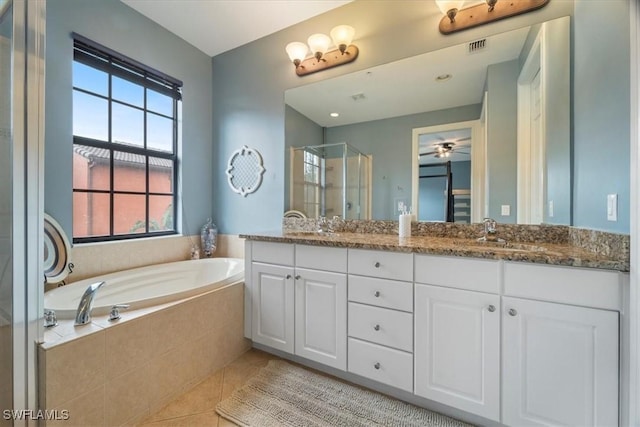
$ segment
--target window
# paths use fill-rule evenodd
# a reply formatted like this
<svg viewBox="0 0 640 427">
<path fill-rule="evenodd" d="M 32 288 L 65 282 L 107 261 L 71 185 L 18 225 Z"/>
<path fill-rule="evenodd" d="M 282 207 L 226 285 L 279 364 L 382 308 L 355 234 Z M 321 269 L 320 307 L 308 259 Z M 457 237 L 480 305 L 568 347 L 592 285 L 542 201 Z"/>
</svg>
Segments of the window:
<svg viewBox="0 0 640 427">
<path fill-rule="evenodd" d="M 324 214 L 321 210 L 322 179 L 321 168 L 321 163 L 323 160 L 316 154 L 304 150 L 303 166 L 304 174 L 304 211 L 310 216 L 316 218 Z"/>
<path fill-rule="evenodd" d="M 175 234 L 177 168 L 177 132 L 181 82 L 99 45 L 74 33 L 73 92 L 73 239 L 75 243 Z"/>
</svg>

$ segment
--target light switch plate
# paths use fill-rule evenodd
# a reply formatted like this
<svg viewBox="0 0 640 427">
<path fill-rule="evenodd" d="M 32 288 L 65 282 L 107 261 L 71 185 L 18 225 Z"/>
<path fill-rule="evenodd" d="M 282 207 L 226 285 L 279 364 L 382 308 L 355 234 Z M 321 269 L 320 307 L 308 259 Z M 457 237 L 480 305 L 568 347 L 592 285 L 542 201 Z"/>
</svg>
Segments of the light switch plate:
<svg viewBox="0 0 640 427">
<path fill-rule="evenodd" d="M 510 216 L 510 205 L 501 205 L 501 215 L 504 216 Z"/>
<path fill-rule="evenodd" d="M 617 194 L 608 194 L 607 197 L 607 220 L 610 221 L 617 221 Z"/>
</svg>

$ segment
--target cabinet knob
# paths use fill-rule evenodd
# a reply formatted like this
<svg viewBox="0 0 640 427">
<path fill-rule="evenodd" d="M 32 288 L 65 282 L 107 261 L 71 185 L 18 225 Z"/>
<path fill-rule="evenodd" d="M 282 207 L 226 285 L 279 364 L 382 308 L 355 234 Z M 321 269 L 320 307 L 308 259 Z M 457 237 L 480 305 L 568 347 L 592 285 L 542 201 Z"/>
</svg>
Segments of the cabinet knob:
<svg viewBox="0 0 640 427">
<path fill-rule="evenodd" d="M 489 305 L 488 307 L 488 311 L 491 312 L 495 312 L 496 308 L 494 305 Z"/>
<path fill-rule="evenodd" d="M 508 314 L 511 316 L 515 316 L 517 315 L 517 311 L 515 309 L 511 308 L 510 310 L 509 308 Z"/>
<path fill-rule="evenodd" d="M 374 294 L 375 297 L 380 297 L 381 294 L 380 291 L 376 291 Z"/>
<path fill-rule="evenodd" d="M 286 277 L 287 280 L 292 278 L 293 277 L 289 274 L 287 274 Z"/>
<path fill-rule="evenodd" d="M 379 370 L 381 366 L 380 363 L 376 363 L 374 366 L 375 369 L 378 370 Z"/>
<path fill-rule="evenodd" d="M 380 326 L 381 325 L 377 324 L 374 326 L 374 330 L 376 331 L 379 331 L 380 330 Z"/>
<path fill-rule="evenodd" d="M 379 268 L 380 266 L 380 262 L 376 262 L 374 265 L 375 268 Z"/>
<path fill-rule="evenodd" d="M 295 278 L 297 280 L 298 280 L 302 277 L 300 275 L 296 275 Z"/>
</svg>

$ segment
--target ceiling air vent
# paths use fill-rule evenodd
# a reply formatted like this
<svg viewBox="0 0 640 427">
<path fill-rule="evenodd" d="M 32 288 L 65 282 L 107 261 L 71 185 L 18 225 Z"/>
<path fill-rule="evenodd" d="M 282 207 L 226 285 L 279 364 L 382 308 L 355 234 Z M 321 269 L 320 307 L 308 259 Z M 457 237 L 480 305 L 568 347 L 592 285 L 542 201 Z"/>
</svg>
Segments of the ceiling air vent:
<svg viewBox="0 0 640 427">
<path fill-rule="evenodd" d="M 471 53 L 475 53 L 479 51 L 484 50 L 486 47 L 486 42 L 487 42 L 486 38 L 474 41 L 469 43 L 468 48 L 468 52 Z"/>
</svg>

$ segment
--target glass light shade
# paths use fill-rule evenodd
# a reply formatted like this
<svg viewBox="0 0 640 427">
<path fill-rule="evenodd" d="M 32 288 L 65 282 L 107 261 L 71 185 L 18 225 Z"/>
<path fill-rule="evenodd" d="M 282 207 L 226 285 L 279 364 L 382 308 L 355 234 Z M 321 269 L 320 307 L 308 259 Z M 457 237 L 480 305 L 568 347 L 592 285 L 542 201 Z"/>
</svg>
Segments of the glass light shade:
<svg viewBox="0 0 640 427">
<path fill-rule="evenodd" d="M 464 4 L 464 0 L 435 0 L 441 12 L 445 15 L 447 15 L 447 12 L 452 9 L 456 9 L 460 10 Z"/>
<path fill-rule="evenodd" d="M 308 38 L 308 42 L 311 52 L 317 56 L 319 52 L 320 56 L 325 53 L 328 49 L 332 42 L 330 37 L 324 34 L 317 33 L 312 35 Z"/>
<path fill-rule="evenodd" d="M 301 62 L 305 59 L 308 49 L 307 45 L 301 42 L 292 42 L 287 45 L 285 49 L 291 61 L 295 63 L 296 59 Z"/>
<path fill-rule="evenodd" d="M 353 27 L 346 25 L 340 25 L 335 27 L 331 30 L 330 35 L 332 39 L 335 46 L 345 45 L 349 46 L 351 43 L 355 34 L 355 30 Z"/>
</svg>

